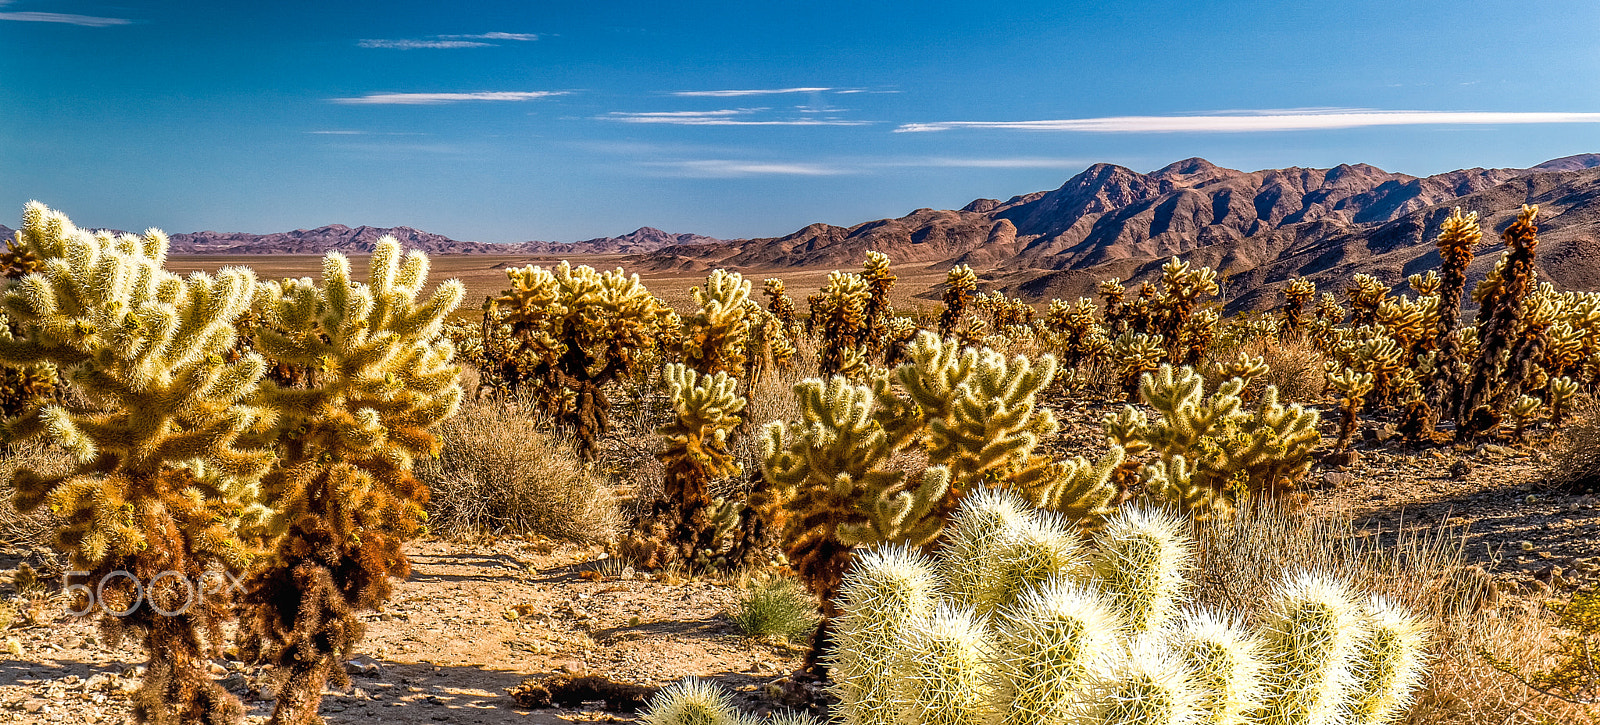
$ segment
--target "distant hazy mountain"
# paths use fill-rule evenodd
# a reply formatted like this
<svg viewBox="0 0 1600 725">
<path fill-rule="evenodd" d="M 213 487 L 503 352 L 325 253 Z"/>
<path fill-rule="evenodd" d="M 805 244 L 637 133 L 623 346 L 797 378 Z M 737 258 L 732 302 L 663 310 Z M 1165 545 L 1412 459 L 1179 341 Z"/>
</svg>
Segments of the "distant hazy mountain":
<svg viewBox="0 0 1600 725">
<path fill-rule="evenodd" d="M 406 249 L 418 249 L 431 254 L 634 254 L 650 252 L 668 246 L 722 241 L 695 234 L 672 234 L 646 226 L 622 236 L 592 239 L 574 243 L 533 241 L 507 244 L 461 241 L 404 226 L 388 228 L 361 226 L 355 228 L 337 224 L 308 230 L 263 234 L 208 231 L 170 234 L 172 254 L 322 254 L 329 251 L 364 253 L 372 251 L 378 239 L 387 235 L 394 236 Z M 0 238 L 9 239 L 15 232 L 0 225 Z"/>
</svg>

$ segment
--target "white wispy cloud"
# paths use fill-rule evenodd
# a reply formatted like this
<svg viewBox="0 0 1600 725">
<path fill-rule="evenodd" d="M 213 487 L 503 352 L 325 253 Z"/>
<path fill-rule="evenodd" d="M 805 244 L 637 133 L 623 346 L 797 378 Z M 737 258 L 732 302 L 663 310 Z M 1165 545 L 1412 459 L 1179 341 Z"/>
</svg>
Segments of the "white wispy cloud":
<svg viewBox="0 0 1600 725">
<path fill-rule="evenodd" d="M 830 87 L 797 87 L 793 88 L 767 89 L 725 90 L 687 91 L 673 92 L 671 95 L 685 97 L 709 97 L 720 98 L 801 93 L 815 93 L 833 91 L 838 90 Z"/>
<path fill-rule="evenodd" d="M 132 24 L 131 19 L 103 17 L 47 12 L 20 11 L 18 12 L 0 12 L 0 20 L 31 22 L 43 22 L 67 24 L 89 27 L 106 27 Z"/>
<path fill-rule="evenodd" d="M 494 44 L 475 41 L 457 40 L 363 39 L 358 42 L 358 46 L 363 48 L 408 50 L 415 49 L 440 49 L 486 47 L 494 47 Z"/>
<path fill-rule="evenodd" d="M 494 101 L 500 102 L 533 100 L 556 96 L 566 95 L 568 91 L 530 91 L 526 92 L 479 92 L 457 93 L 374 93 L 358 97 L 328 99 L 334 103 L 347 104 L 394 105 L 434 105 L 463 102 Z"/>
<path fill-rule="evenodd" d="M 1192 133 L 1294 131 L 1406 125 L 1455 125 L 1600 123 L 1600 113 L 1562 112 L 1391 111 L 1373 110 L 1317 110 L 1181 116 L 1129 116 L 1029 121 L 958 121 L 903 124 L 894 130 L 898 133 L 925 132 L 970 129 L 1111 133 Z"/>
<path fill-rule="evenodd" d="M 542 35 L 531 33 L 488 32 L 477 34 L 461 34 L 435 35 L 425 39 L 361 39 L 357 44 L 361 48 L 410 50 L 417 49 L 445 49 L 491 47 L 497 47 L 498 43 L 482 41 L 516 41 L 525 42 L 538 40 Z"/>
<path fill-rule="evenodd" d="M 757 176 L 825 176 L 871 174 L 890 169 L 917 168 L 977 168 L 1010 169 L 1042 168 L 1081 169 L 1089 164 L 1081 159 L 1039 157 L 952 158 L 944 157 L 892 157 L 872 159 L 840 159 L 816 161 L 725 159 L 727 158 L 646 161 L 639 166 L 667 176 L 693 178 L 727 178 Z"/>
<path fill-rule="evenodd" d="M 672 176 L 699 178 L 728 178 L 769 175 L 792 176 L 823 176 L 850 173 L 848 169 L 821 164 L 789 162 L 767 162 L 715 159 L 648 162 L 642 166 L 661 170 Z"/>
<path fill-rule="evenodd" d="M 441 35 L 436 37 L 444 39 L 491 40 L 520 41 L 524 42 L 540 40 L 542 34 L 528 33 L 492 32 L 479 34 L 453 35 Z"/>
<path fill-rule="evenodd" d="M 835 118 L 819 118 L 811 117 L 776 119 L 757 118 L 750 115 L 769 109 L 761 108 L 745 109 L 724 109 L 708 111 L 638 112 L 611 112 L 596 119 L 626 123 L 707 126 L 852 126 L 869 125 L 869 121 L 857 121 Z"/>
</svg>

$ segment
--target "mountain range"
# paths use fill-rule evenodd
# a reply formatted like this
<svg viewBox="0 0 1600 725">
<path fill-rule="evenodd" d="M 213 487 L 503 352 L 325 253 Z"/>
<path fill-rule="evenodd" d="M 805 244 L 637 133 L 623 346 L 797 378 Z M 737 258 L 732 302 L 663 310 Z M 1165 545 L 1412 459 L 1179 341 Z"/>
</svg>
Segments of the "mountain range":
<svg viewBox="0 0 1600 725">
<path fill-rule="evenodd" d="M 1153 279 L 1173 255 L 1219 270 L 1225 282 L 1223 297 L 1230 310 L 1261 309 L 1279 304 L 1279 289 L 1294 277 L 1310 277 L 1324 290 L 1341 290 L 1354 273 L 1372 274 L 1400 289 L 1407 275 L 1438 266 L 1432 242 L 1443 219 L 1456 207 L 1478 212 L 1487 230 L 1468 282 L 1483 277 L 1501 250 L 1497 235 L 1524 203 L 1541 205 L 1538 267 L 1543 277 L 1564 288 L 1600 289 L 1600 153 L 1558 158 L 1527 169 L 1471 168 L 1418 178 L 1359 163 L 1322 169 L 1296 167 L 1243 172 L 1191 157 L 1146 174 L 1113 164 L 1096 164 L 1067 180 L 1060 188 L 1001 199 L 978 199 L 957 210 L 917 209 L 904 216 L 843 227 L 814 223 L 784 237 L 728 240 L 642 228 L 626 235 L 566 243 L 534 241 L 506 244 L 459 241 L 407 227 L 381 228 L 336 225 L 272 234 L 201 232 L 171 235 L 176 254 L 319 254 L 327 251 L 368 252 L 383 234 L 431 254 L 623 255 L 622 266 L 643 271 L 702 272 L 719 266 L 748 272 L 806 268 L 856 268 L 871 250 L 885 252 L 897 266 L 934 271 L 965 263 L 978 271 L 984 287 L 1032 300 L 1092 296 L 1099 280 L 1117 277 L 1128 283 Z"/>
<path fill-rule="evenodd" d="M 666 247 L 724 241 L 694 234 L 674 234 L 646 226 L 622 236 L 599 238 L 570 243 L 539 241 L 500 243 L 461 241 L 405 226 L 383 228 L 367 226 L 349 227 L 339 223 L 315 228 L 268 234 L 206 231 L 170 234 L 169 253 L 239 255 L 262 254 L 323 254 L 329 251 L 369 254 L 382 236 L 394 236 L 406 249 L 418 249 L 431 254 L 557 255 L 636 254 L 649 252 Z M 0 224 L 0 239 L 10 239 L 15 232 Z"/>
<path fill-rule="evenodd" d="M 1225 281 L 1224 296 L 1229 309 L 1260 309 L 1278 304 L 1278 290 L 1294 277 L 1311 277 L 1322 290 L 1342 290 L 1353 273 L 1370 273 L 1399 288 L 1408 274 L 1438 266 L 1432 240 L 1454 206 L 1480 213 L 1487 237 L 1468 279 L 1482 278 L 1502 249 L 1496 236 L 1524 204 L 1539 204 L 1542 235 L 1538 268 L 1544 277 L 1565 288 L 1600 289 L 1600 153 L 1559 158 L 1528 169 L 1465 169 L 1424 177 L 1393 173 L 1363 163 L 1323 169 L 1291 168 L 1246 172 L 1223 168 L 1197 157 L 1144 174 L 1113 164 L 1094 164 L 1055 190 L 1021 195 L 1008 200 L 978 199 L 959 210 L 918 209 L 905 216 L 847 227 L 813 224 L 785 237 L 665 247 L 627 260 L 623 265 L 649 269 L 699 270 L 720 267 L 755 270 L 859 265 L 868 250 L 884 251 L 898 265 L 938 268 L 969 263 L 985 286 L 1034 301 L 1092 295 L 1099 280 L 1143 281 L 1158 278 L 1161 265 L 1173 255 L 1220 270 Z"/>
</svg>

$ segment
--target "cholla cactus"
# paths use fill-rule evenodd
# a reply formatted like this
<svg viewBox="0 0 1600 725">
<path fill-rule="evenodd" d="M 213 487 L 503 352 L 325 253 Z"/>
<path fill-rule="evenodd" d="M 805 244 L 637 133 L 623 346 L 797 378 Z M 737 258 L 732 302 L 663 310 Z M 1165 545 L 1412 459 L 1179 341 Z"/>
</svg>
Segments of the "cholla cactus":
<svg viewBox="0 0 1600 725">
<path fill-rule="evenodd" d="M 739 425 L 747 401 L 736 393 L 737 381 L 721 371 L 713 375 L 699 375 L 684 364 L 669 364 L 664 373 L 676 417 L 657 431 L 663 438 L 664 446 L 657 454 L 664 467 L 662 494 L 624 547 L 644 567 L 655 568 L 679 562 L 704 566 L 729 559 L 725 539 L 736 523 L 742 506 L 711 496 L 710 486 L 715 480 L 736 476 L 741 472 L 730 446 L 732 433 Z M 742 552 L 731 552 L 731 558 L 740 559 Z"/>
<path fill-rule="evenodd" d="M 1306 304 L 1316 296 L 1316 287 L 1314 281 L 1304 278 L 1297 278 L 1290 281 L 1284 292 L 1285 302 L 1282 312 L 1284 320 L 1284 331 L 1291 333 L 1298 332 L 1301 327 Z"/>
<path fill-rule="evenodd" d="M 1070 368 L 1098 358 L 1111 346 L 1104 329 L 1096 320 L 1096 308 L 1093 302 L 1085 298 L 1080 298 L 1074 303 L 1070 304 L 1058 299 L 1052 301 L 1043 321 L 1045 335 L 1051 346 L 1060 353 L 1063 365 Z"/>
<path fill-rule="evenodd" d="M 1033 725 L 1064 723 L 1205 723 L 1209 725 L 1308 725 L 1332 722 L 1386 723 L 1396 719 L 1423 672 L 1426 631 L 1409 614 L 1378 598 L 1360 605 L 1344 583 L 1323 576 L 1289 576 L 1271 601 L 1239 603 L 1246 612 L 1183 611 L 1193 542 L 1174 520 L 1151 524 L 1166 515 L 1140 512 L 1128 517 L 1135 544 L 1109 526 L 1100 547 L 1145 552 L 1132 557 L 1153 586 L 1119 569 L 1115 595 L 1101 579 L 1088 577 L 1070 560 L 1041 579 L 1015 580 L 1010 605 L 988 618 L 971 616 L 959 595 L 940 596 L 934 571 L 987 570 L 993 562 L 977 550 L 945 547 L 935 563 L 904 547 L 883 547 L 863 555 L 840 599 L 836 647 L 830 656 L 843 723 L 973 722 Z M 1000 542 L 1031 525 L 1062 526 L 1029 516 L 1015 497 L 962 508 L 952 521 L 952 531 L 988 531 Z M 1148 617 L 1153 602 L 1170 615 L 1159 628 Z M 1259 632 L 1240 625 L 1246 619 L 1264 622 Z M 1150 629 L 1141 630 L 1133 624 L 1142 615 Z M 1157 539 L 1155 550 L 1146 548 L 1145 535 Z"/>
<path fill-rule="evenodd" d="M 1205 396 L 1202 377 L 1189 368 L 1162 367 L 1157 374 L 1143 377 L 1141 392 L 1144 400 L 1163 416 L 1140 431 L 1146 443 L 1160 458 L 1141 473 L 1151 494 L 1197 514 L 1223 514 L 1232 508 L 1232 499 L 1241 492 L 1270 493 L 1290 491 L 1311 466 L 1311 455 L 1320 443 L 1317 412 L 1296 405 L 1279 406 L 1275 386 L 1267 386 L 1254 410 L 1245 409 L 1239 395 L 1245 381 L 1235 378 L 1223 383 L 1213 395 Z"/>
<path fill-rule="evenodd" d="M 516 349 L 532 358 L 529 366 L 543 405 L 574 430 L 580 455 L 591 460 L 598 454 L 598 437 L 609 429 L 609 401 L 604 390 L 607 383 L 634 370 L 643 352 L 654 348 L 663 334 L 676 326 L 667 306 L 651 295 L 635 275 L 625 276 L 621 270 L 600 273 L 587 266 L 572 267 L 564 262 L 551 271 L 535 266 L 507 270 L 512 286 L 491 301 L 490 309 L 508 328 Z"/>
<path fill-rule="evenodd" d="M 1234 360 L 1225 362 L 1219 361 L 1213 363 L 1213 371 L 1216 377 L 1223 380 L 1235 378 L 1243 380 L 1246 388 L 1253 381 L 1269 372 L 1269 368 L 1262 356 L 1252 356 L 1242 350 Z"/>
<path fill-rule="evenodd" d="M 241 703 L 207 675 L 207 657 L 220 647 L 221 627 L 231 608 L 225 596 L 198 586 L 212 569 L 241 574 L 252 562 L 251 542 L 228 526 L 248 503 L 215 479 L 199 480 L 185 463 L 195 461 L 241 482 L 257 481 L 273 463 L 274 451 L 248 439 L 274 417 L 253 400 L 266 366 L 260 355 L 246 353 L 230 366 L 224 359 L 236 340 L 234 322 L 249 306 L 256 282 L 249 270 L 225 268 L 214 277 L 199 273 L 183 278 L 162 269 L 169 242 L 156 229 L 139 236 L 81 232 L 63 215 L 33 201 L 25 209 L 18 245 L 38 260 L 37 271 L 7 282 L 0 300 L 10 324 L 0 327 L 0 361 L 18 366 L 53 364 L 91 403 L 80 409 L 51 403 L 5 423 L 9 439 L 39 438 L 70 451 L 77 465 L 59 476 L 24 468 L 13 478 L 18 508 L 26 512 L 47 504 L 62 520 L 54 540 L 70 556 L 72 568 L 86 573 L 106 611 L 130 610 L 128 616 L 104 618 L 101 626 L 114 637 L 132 634 L 151 655 L 141 687 L 133 696 L 135 718 L 145 723 L 229 723 L 242 717 Z M 134 583 L 145 582 L 141 604 Z"/>
<path fill-rule="evenodd" d="M 1437 270 L 1429 270 L 1425 273 L 1417 273 L 1407 276 L 1407 282 L 1409 286 L 1419 297 L 1438 296 L 1442 285 L 1442 278 Z"/>
<path fill-rule="evenodd" d="M 684 322 L 682 349 L 684 364 L 703 375 L 711 375 L 720 372 L 736 377 L 745 375 L 750 324 L 748 303 L 751 284 L 738 273 L 718 269 L 711 272 L 704 285 L 691 288 L 691 294 L 699 308 Z"/>
<path fill-rule="evenodd" d="M 1352 279 L 1352 283 L 1346 290 L 1350 302 L 1352 313 L 1350 324 L 1354 326 L 1370 325 L 1376 323 L 1379 310 L 1385 302 L 1391 299 L 1388 286 L 1373 276 L 1365 274 L 1355 274 Z"/>
<path fill-rule="evenodd" d="M 1081 706 L 1080 697 L 1102 665 L 1102 659 L 1115 650 L 1127 636 L 1125 624 L 1106 597 L 1097 590 L 1057 574 L 1041 586 L 1022 591 L 1017 605 L 1004 611 L 996 621 L 994 640 L 1004 645 L 996 647 L 991 667 L 993 710 L 1000 713 L 1003 725 L 1031 725 L 1058 722 Z M 983 561 L 953 555 L 951 561 Z"/>
<path fill-rule="evenodd" d="M 830 380 L 808 379 L 795 386 L 802 418 L 790 424 L 776 421 L 767 427 L 763 470 L 769 487 L 752 499 L 779 528 L 787 557 L 810 589 L 823 598 L 825 610 L 840 581 L 852 549 L 858 545 L 897 541 L 922 546 L 938 535 L 943 523 L 937 512 L 949 488 L 949 472 L 941 467 L 928 468 L 919 480 L 908 480 L 906 474 L 889 466 L 897 450 L 875 417 L 873 390 L 836 376 Z"/>
<path fill-rule="evenodd" d="M 1130 332 L 1122 335 L 1112 344 L 1109 355 L 1113 362 L 1118 366 L 1120 383 L 1130 402 L 1137 398 L 1142 377 L 1157 370 L 1166 354 L 1162 336 Z"/>
<path fill-rule="evenodd" d="M 854 360 L 865 366 L 865 348 L 868 331 L 867 307 L 871 299 L 871 286 L 858 275 L 833 271 L 818 298 L 812 303 L 812 312 L 818 334 L 822 337 L 823 348 L 819 362 L 819 373 L 825 376 L 840 373 L 848 367 L 846 363 Z"/>
<path fill-rule="evenodd" d="M 787 293 L 783 279 L 769 278 L 763 282 L 763 294 L 769 298 L 768 310 L 781 321 L 786 334 L 793 336 L 801 330 L 801 326 L 797 318 L 793 302 Z"/>
<path fill-rule="evenodd" d="M 1347 700 L 1348 720 L 1354 725 L 1380 725 L 1394 721 L 1402 715 L 1414 692 L 1421 684 L 1427 663 L 1426 648 L 1428 633 L 1425 626 L 1391 600 L 1381 596 L 1372 596 L 1364 603 L 1363 614 L 1367 622 L 1363 638 L 1358 644 L 1357 666 L 1354 670 L 1353 696 Z"/>
<path fill-rule="evenodd" d="M 1193 557 L 1192 544 L 1180 532 L 1181 523 L 1175 516 L 1155 510 L 1135 507 L 1123 510 L 1109 518 L 1097 537 L 1098 545 L 1093 562 L 1094 580 L 1110 600 L 1131 634 L 1141 635 L 1161 631 L 1176 614 L 1188 588 L 1187 570 Z"/>
<path fill-rule="evenodd" d="M 910 345 L 919 329 L 915 321 L 908 317 L 892 317 L 886 321 L 884 335 L 885 346 L 882 359 L 885 366 L 896 366 L 904 363 L 909 354 Z"/>
<path fill-rule="evenodd" d="M 889 257 L 879 252 L 869 251 L 860 277 L 870 286 L 869 298 L 863 312 L 866 319 L 865 342 L 869 356 L 880 356 L 888 343 L 887 336 L 888 320 L 893 317 L 893 310 L 888 297 L 897 279 L 891 270 Z"/>
<path fill-rule="evenodd" d="M 780 318 L 762 309 L 752 301 L 745 304 L 750 310 L 750 339 L 753 343 L 749 348 L 747 365 L 752 386 L 762 380 L 769 369 L 787 370 L 792 367 L 797 351 L 789 334 Z"/>
<path fill-rule="evenodd" d="M 1443 222 L 1436 243 L 1441 259 L 1441 279 L 1438 292 L 1441 314 L 1435 338 L 1437 346 L 1442 349 L 1456 327 L 1468 268 L 1474 259 L 1476 248 L 1482 241 L 1482 233 L 1476 211 L 1464 214 L 1458 206 Z"/>
<path fill-rule="evenodd" d="M 1558 430 L 1565 422 L 1570 411 L 1572 402 L 1580 391 L 1580 386 L 1569 377 L 1561 377 L 1550 380 L 1548 405 L 1550 410 L 1550 427 L 1552 431 Z"/>
<path fill-rule="evenodd" d="M 1168 361 L 1194 363 L 1203 355 L 1208 338 L 1203 338 L 1197 343 L 1192 332 L 1191 318 L 1196 312 L 1195 305 L 1201 300 L 1215 295 L 1221 290 L 1216 281 L 1216 272 L 1208 267 L 1194 268 L 1174 256 L 1162 269 L 1160 295 L 1154 299 L 1154 330 L 1162 335 L 1168 346 Z M 1198 326 L 1203 330 L 1210 326 Z"/>
<path fill-rule="evenodd" d="M 957 265 L 951 269 L 947 276 L 946 287 L 943 297 L 945 308 L 940 317 L 939 330 L 942 335 L 950 335 L 966 313 L 966 308 L 977 291 L 977 277 L 968 265 Z"/>
<path fill-rule="evenodd" d="M 1263 624 L 1264 659 L 1272 676 L 1268 677 L 1263 706 L 1256 718 L 1259 722 L 1291 724 L 1340 722 L 1355 690 L 1360 665 L 1364 665 L 1360 644 L 1370 637 L 1371 625 L 1345 584 L 1324 576 L 1303 573 L 1284 582 L 1274 602 L 1265 613 Z"/>
<path fill-rule="evenodd" d="M 900 642 L 909 636 L 912 627 L 933 615 L 940 581 L 931 565 L 911 548 L 885 545 L 863 553 L 843 582 L 838 595 L 851 606 L 834 621 L 834 647 L 826 658 L 832 671 L 833 691 L 839 697 L 843 716 L 850 722 L 862 725 L 898 725 L 908 713 L 897 692 L 901 658 Z"/>
<path fill-rule="evenodd" d="M 901 641 L 900 666 L 895 674 L 898 681 L 897 697 L 905 703 L 904 722 L 932 725 L 984 725 L 990 720 L 991 686 L 988 655 L 990 647 L 984 623 L 968 610 L 941 606 L 929 617 L 913 623 Z"/>
<path fill-rule="evenodd" d="M 1034 503 L 1061 512 L 1075 521 L 1097 522 L 1115 501 L 1118 493 L 1109 480 L 1111 470 L 1121 463 L 1121 451 L 1114 450 L 1096 466 L 1081 458 L 1055 461 L 1039 452 L 1039 444 L 1060 430 L 1052 411 L 1037 405 L 1037 395 L 1048 386 L 1055 373 L 1055 360 L 1048 355 L 1033 363 L 1021 355 L 1009 359 L 991 350 L 963 349 L 928 332 L 919 333 L 910 362 L 899 367 L 892 376 L 899 388 L 881 384 L 875 388 L 884 428 L 897 445 L 918 444 L 932 464 L 945 466 L 951 472 L 952 501 L 971 491 L 1001 483 L 1025 492 Z"/>
<path fill-rule="evenodd" d="M 1105 306 L 1104 318 L 1110 335 L 1119 335 L 1127 331 L 1126 308 L 1125 298 L 1126 290 L 1120 278 L 1113 278 L 1099 283 L 1097 290 Z"/>
<path fill-rule="evenodd" d="M 1198 721 L 1206 725 L 1248 725 L 1250 716 L 1263 700 L 1265 683 L 1262 644 L 1259 638 L 1229 616 L 1202 609 L 1189 612 L 1172 630 L 1173 648 L 1189 670 L 1196 697 L 1195 707 L 1199 712 Z M 1397 684 L 1387 692 L 1402 694 L 1414 688 L 1415 683 Z M 1409 642 L 1415 647 L 1411 654 L 1419 654 L 1423 649 L 1420 642 Z"/>
<path fill-rule="evenodd" d="M 1037 393 L 1048 385 L 1054 370 L 1052 357 L 1033 363 L 1020 357 L 1009 360 L 992 351 L 962 350 L 925 332 L 912 349 L 912 360 L 867 388 L 836 377 L 825 383 L 814 378 L 796 385 L 802 420 L 768 426 L 764 470 L 769 489 L 760 493 L 760 506 L 770 521 L 780 521 L 787 555 L 815 593 L 831 598 L 852 547 L 887 541 L 923 545 L 933 540 L 964 495 L 989 486 L 1010 486 L 1074 519 L 1098 521 L 1118 499 L 1119 492 L 1109 478 L 1122 459 L 1118 448 L 1095 466 L 1081 459 L 1059 461 L 1043 456 L 1038 444 L 1058 429 L 1053 414 L 1036 406 Z M 915 449 L 926 455 L 927 469 L 906 471 L 892 467 L 901 452 Z"/>
<path fill-rule="evenodd" d="M 1339 393 L 1342 414 L 1339 437 L 1333 449 L 1337 451 L 1343 451 L 1348 447 L 1358 427 L 1360 410 L 1364 407 L 1366 398 L 1373 388 L 1373 373 L 1358 372 L 1350 368 L 1343 368 L 1341 372 L 1329 372 L 1327 380 Z"/>
<path fill-rule="evenodd" d="M 1543 407 L 1543 402 L 1537 398 L 1523 394 L 1507 408 L 1506 417 L 1512 422 L 1512 429 L 1510 437 L 1513 442 L 1521 442 L 1524 437 L 1526 430 L 1537 422 Z"/>
<path fill-rule="evenodd" d="M 1465 440 L 1487 431 L 1497 423 L 1496 403 L 1501 402 L 1526 370 L 1519 368 L 1541 342 L 1537 332 L 1530 335 L 1524 331 L 1524 302 L 1533 288 L 1535 272 L 1533 265 L 1538 241 L 1536 221 L 1537 206 L 1524 206 L 1517 218 L 1501 235 L 1508 249 L 1495 268 L 1473 294 L 1481 305 L 1478 317 L 1478 347 L 1475 361 L 1453 397 L 1458 439 Z M 1509 369 L 1514 362 L 1519 369 Z"/>
<path fill-rule="evenodd" d="M 318 723 L 317 707 L 327 682 L 348 685 L 344 664 L 365 632 L 357 612 L 379 610 L 391 592 L 390 577 L 410 574 L 402 544 L 424 532 L 428 491 L 411 473 L 415 458 L 436 456 L 441 442 L 431 429 L 455 413 L 462 396 L 451 345 L 442 336 L 442 322 L 461 301 L 465 288 L 455 279 L 441 284 L 427 300 L 417 299 L 428 278 L 428 257 L 414 250 L 402 260 L 398 241 L 385 236 L 374 249 L 367 284 L 352 281 L 348 260 L 337 252 L 324 258 L 322 284 L 305 279 L 258 287 L 253 309 L 265 324 L 257 331 L 255 345 L 274 360 L 317 369 L 313 383 L 295 387 L 264 384 L 261 399 L 278 411 L 273 436 L 279 447 L 277 465 L 262 479 L 262 496 L 275 513 L 275 529 L 283 530 L 268 565 L 247 578 L 239 640 L 248 657 L 274 665 L 278 697 L 272 721 L 276 725 Z"/>
<path fill-rule="evenodd" d="M 664 689 L 652 698 L 643 721 L 649 725 L 744 725 L 744 720 L 724 690 L 715 685 L 691 677 Z"/>
</svg>

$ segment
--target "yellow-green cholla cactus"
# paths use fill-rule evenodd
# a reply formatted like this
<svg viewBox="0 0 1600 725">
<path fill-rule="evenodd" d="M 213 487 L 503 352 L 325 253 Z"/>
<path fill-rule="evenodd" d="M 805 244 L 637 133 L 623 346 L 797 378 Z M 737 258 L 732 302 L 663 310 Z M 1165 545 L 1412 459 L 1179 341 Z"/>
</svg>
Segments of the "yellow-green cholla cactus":
<svg viewBox="0 0 1600 725">
<path fill-rule="evenodd" d="M 270 425 L 275 415 L 255 401 L 266 362 L 253 352 L 227 364 L 237 333 L 233 323 L 249 306 L 257 282 L 248 270 L 233 268 L 181 277 L 163 269 L 168 243 L 166 235 L 153 229 L 140 236 L 81 232 L 63 215 L 33 201 L 26 207 L 18 244 L 39 262 L 35 272 L 7 281 L 0 299 L 11 325 L 0 327 L 0 362 L 22 366 L 52 364 L 87 400 L 88 406 L 43 405 L 5 422 L 9 440 L 37 438 L 71 452 L 77 465 L 56 476 L 23 467 L 12 480 L 18 508 L 26 512 L 47 504 L 62 522 L 54 537 L 75 570 L 84 571 L 98 601 L 75 603 L 87 612 L 91 603 L 126 616 L 104 618 L 101 625 L 113 636 L 133 635 L 150 656 L 140 688 L 133 696 L 134 718 L 144 723 L 229 723 L 243 716 L 239 701 L 208 676 L 206 659 L 220 649 L 223 623 L 232 613 L 227 595 L 200 585 L 221 571 L 239 575 L 251 566 L 255 552 L 231 525 L 251 502 L 237 498 L 272 465 L 276 452 L 250 438 Z M 198 479 L 191 464 L 197 462 L 221 474 Z M 224 490 L 222 478 L 244 484 Z"/>
<path fill-rule="evenodd" d="M 253 659 L 272 665 L 278 696 L 272 723 L 282 725 L 318 724 L 317 708 L 327 683 L 349 684 L 344 666 L 365 632 L 358 612 L 380 610 L 391 593 L 391 577 L 405 577 L 411 570 L 402 545 L 425 532 L 427 488 L 411 474 L 416 458 L 436 456 L 440 443 L 434 428 L 455 413 L 463 395 L 452 347 L 442 332 L 443 322 L 465 295 L 462 283 L 449 279 L 423 298 L 430 263 L 419 250 L 403 256 L 398 241 L 385 236 L 375 247 L 366 284 L 352 280 L 349 261 L 337 252 L 325 257 L 321 283 L 306 279 L 264 284 L 257 289 L 253 310 L 264 323 L 256 333 L 255 345 L 272 360 L 318 370 L 310 384 L 291 386 L 265 382 L 259 398 L 277 413 L 270 434 L 276 444 L 277 462 L 262 480 L 261 491 L 281 532 L 270 557 L 245 582 L 244 611 L 239 634 L 241 650 Z"/>
</svg>

